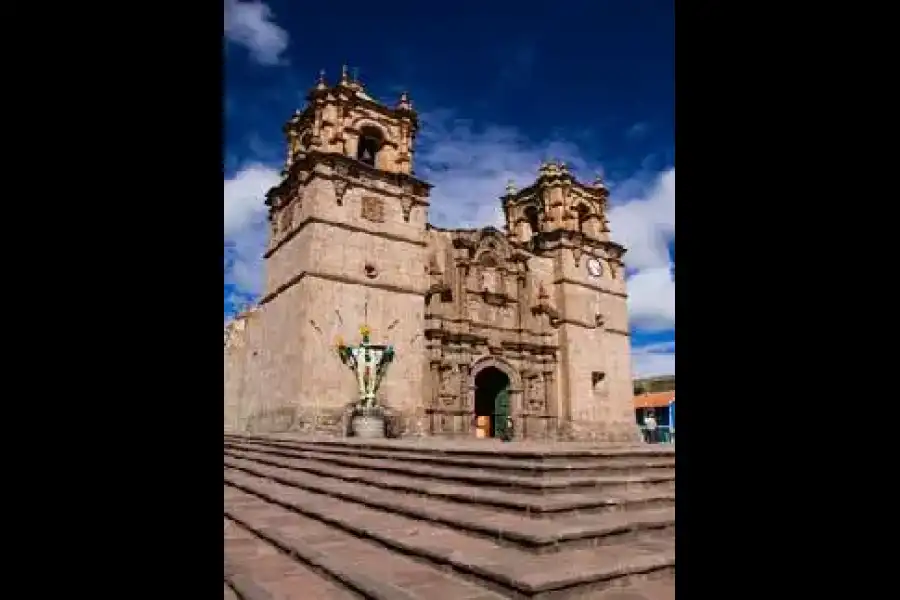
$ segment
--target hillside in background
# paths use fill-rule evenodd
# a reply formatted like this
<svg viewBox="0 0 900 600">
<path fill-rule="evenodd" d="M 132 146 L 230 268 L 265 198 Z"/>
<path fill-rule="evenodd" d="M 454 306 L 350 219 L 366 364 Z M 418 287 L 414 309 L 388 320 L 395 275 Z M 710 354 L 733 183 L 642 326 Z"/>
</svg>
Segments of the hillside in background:
<svg viewBox="0 0 900 600">
<path fill-rule="evenodd" d="M 651 393 L 675 390 L 675 375 L 667 375 L 665 376 L 652 377 L 637 379 L 634 380 L 634 394 L 637 395 L 647 393 Z"/>
</svg>

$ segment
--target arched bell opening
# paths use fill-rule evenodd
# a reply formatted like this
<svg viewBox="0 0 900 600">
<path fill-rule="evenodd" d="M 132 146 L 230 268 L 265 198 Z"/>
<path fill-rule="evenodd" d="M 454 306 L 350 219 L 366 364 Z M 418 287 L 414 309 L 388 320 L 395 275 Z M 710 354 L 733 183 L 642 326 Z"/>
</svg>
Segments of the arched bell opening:
<svg viewBox="0 0 900 600">
<path fill-rule="evenodd" d="M 357 150 L 357 160 L 375 168 L 378 164 L 378 155 L 384 145 L 384 137 L 382 131 L 373 126 L 364 126 L 361 130 Z"/>
</svg>

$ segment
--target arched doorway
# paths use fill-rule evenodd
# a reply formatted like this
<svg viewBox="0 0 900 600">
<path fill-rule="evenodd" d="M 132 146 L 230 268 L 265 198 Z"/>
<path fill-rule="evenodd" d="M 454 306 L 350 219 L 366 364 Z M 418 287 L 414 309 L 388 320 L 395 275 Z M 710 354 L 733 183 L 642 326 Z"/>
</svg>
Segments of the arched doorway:
<svg viewBox="0 0 900 600">
<path fill-rule="evenodd" d="M 474 380 L 475 390 L 476 436 L 481 437 L 503 437 L 507 423 L 507 418 L 510 414 L 510 380 L 506 373 L 494 366 L 487 366 L 477 373 Z"/>
</svg>

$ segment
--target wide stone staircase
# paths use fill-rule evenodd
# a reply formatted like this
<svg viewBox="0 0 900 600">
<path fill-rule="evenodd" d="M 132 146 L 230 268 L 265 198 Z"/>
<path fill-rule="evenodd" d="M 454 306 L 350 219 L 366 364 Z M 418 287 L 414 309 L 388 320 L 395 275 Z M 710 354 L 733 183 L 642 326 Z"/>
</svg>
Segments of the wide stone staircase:
<svg viewBox="0 0 900 600">
<path fill-rule="evenodd" d="M 491 440 L 438 441 L 433 439 L 369 441 L 306 438 L 286 435 L 225 435 L 224 447 L 225 598 L 323 600 L 354 598 L 385 600 L 481 600 L 511 598 L 592 598 L 608 600 L 670 600 L 674 598 L 675 546 L 675 462 L 672 448 L 655 446 L 597 448 L 572 444 L 504 443 Z"/>
</svg>

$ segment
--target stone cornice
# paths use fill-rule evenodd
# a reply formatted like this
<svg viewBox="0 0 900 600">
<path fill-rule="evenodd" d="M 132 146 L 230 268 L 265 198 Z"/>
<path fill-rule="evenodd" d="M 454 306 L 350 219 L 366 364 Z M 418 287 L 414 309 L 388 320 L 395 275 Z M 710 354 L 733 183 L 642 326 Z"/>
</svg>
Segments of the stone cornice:
<svg viewBox="0 0 900 600">
<path fill-rule="evenodd" d="M 275 203 L 277 198 L 290 195 L 294 190 L 308 185 L 311 180 L 317 177 L 334 180 L 339 178 L 354 186 L 366 188 L 379 193 L 400 198 L 409 197 L 418 205 L 428 205 L 427 198 L 433 185 L 412 175 L 396 172 L 391 172 L 380 170 L 355 159 L 336 152 L 323 152 L 312 150 L 298 156 L 281 181 L 266 193 L 265 205 L 272 207 Z M 385 189 L 371 185 L 368 181 L 380 181 L 397 189 Z M 325 171 L 316 167 L 326 166 Z"/>
<path fill-rule="evenodd" d="M 360 286 L 398 293 L 420 296 L 427 294 L 425 289 L 401 286 L 355 277 L 305 270 L 292 277 L 273 291 L 262 297 L 259 302 L 260 306 L 267 304 L 307 277 L 311 277 L 333 282 Z"/>
<path fill-rule="evenodd" d="M 305 218 L 296 225 L 289 233 L 284 236 L 274 245 L 264 253 L 263 258 L 268 258 L 306 227 L 311 224 L 322 224 L 355 233 L 363 233 L 392 241 L 402 242 L 417 246 L 424 247 L 428 244 L 424 240 L 387 232 L 373 228 L 367 228 L 358 226 L 343 222 L 330 220 L 311 216 Z"/>
<path fill-rule="evenodd" d="M 567 284 L 582 287 L 594 291 L 603 293 L 625 299 L 628 297 L 627 293 L 613 290 L 593 284 L 590 284 L 579 280 L 562 277 L 552 280 L 552 284 L 556 285 L 561 284 Z"/>
<path fill-rule="evenodd" d="M 511 328 L 489 323 L 484 323 L 461 317 L 453 317 L 429 312 L 425 312 L 425 317 L 426 321 L 430 319 L 446 323 L 462 325 L 467 325 L 475 328 L 492 330 L 515 335 L 526 334 L 536 336 L 551 337 L 551 333 L 542 331 L 525 328 Z"/>
</svg>

